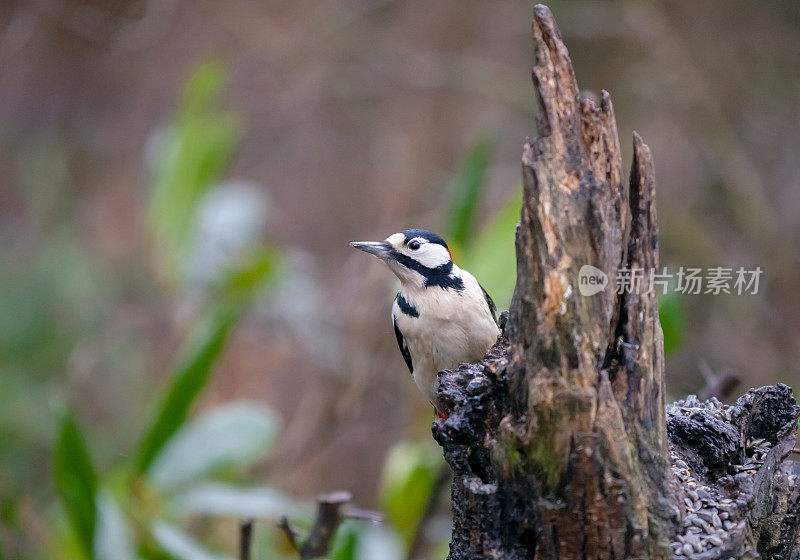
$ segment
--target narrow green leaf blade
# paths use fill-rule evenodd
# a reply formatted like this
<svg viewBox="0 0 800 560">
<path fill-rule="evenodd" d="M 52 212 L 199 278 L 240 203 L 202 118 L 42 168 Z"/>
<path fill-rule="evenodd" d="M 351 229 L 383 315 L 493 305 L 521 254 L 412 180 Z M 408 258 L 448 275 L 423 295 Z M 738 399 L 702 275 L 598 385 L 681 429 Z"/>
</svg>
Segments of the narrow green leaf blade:
<svg viewBox="0 0 800 560">
<path fill-rule="evenodd" d="M 456 186 L 453 196 L 447 222 L 447 237 L 454 246 L 460 249 L 465 248 L 471 243 L 476 211 L 485 182 L 487 172 L 494 148 L 494 140 L 490 138 L 481 138 L 473 145 L 459 169 Z"/>
<path fill-rule="evenodd" d="M 181 426 L 187 417 L 191 405 L 207 383 L 212 369 L 223 349 L 231 330 L 255 293 L 273 279 L 276 273 L 276 256 L 274 252 L 265 250 L 254 255 L 249 261 L 226 277 L 223 288 L 218 296 L 221 302 L 218 308 L 200 327 L 199 333 L 174 372 L 170 386 L 154 420 L 147 431 L 140 446 L 136 464 L 137 473 L 144 474 L 169 439 Z"/>
<path fill-rule="evenodd" d="M 219 356 L 239 314 L 238 310 L 226 309 L 215 314 L 201 326 L 201 331 L 176 369 L 172 377 L 172 382 L 154 420 L 146 434 L 140 447 L 136 464 L 137 472 L 141 474 L 146 472 L 156 456 L 172 435 L 176 432 L 187 417 L 190 406 L 206 384 L 213 366 Z"/>
<path fill-rule="evenodd" d="M 237 306 L 245 306 L 259 289 L 263 288 L 276 276 L 280 261 L 280 256 L 276 250 L 262 247 L 250 252 L 243 260 L 242 264 L 233 268 L 222 275 L 218 292 L 220 297 L 226 305 Z"/>
<path fill-rule="evenodd" d="M 681 294 L 674 289 L 674 285 L 670 287 L 666 294 L 659 294 L 659 317 L 663 333 L 664 351 L 665 355 L 669 355 L 681 347 L 684 338 L 685 330 L 685 318 L 681 296 Z"/>
<path fill-rule="evenodd" d="M 359 534 L 357 530 L 352 524 L 345 523 L 339 527 L 335 537 L 330 555 L 330 560 L 356 560 L 356 554 L 359 538 Z"/>
<path fill-rule="evenodd" d="M 215 103 L 225 84 L 226 74 L 222 65 L 215 62 L 206 62 L 198 67 L 186 83 L 181 101 L 175 116 L 166 128 L 153 162 L 152 192 L 149 214 L 151 228 L 169 272 L 173 274 L 185 248 L 191 225 L 201 198 L 221 177 L 237 145 L 239 138 L 238 118 L 217 108 Z"/>
<path fill-rule="evenodd" d="M 67 413 L 62 421 L 60 434 L 56 446 L 54 462 L 54 474 L 55 484 L 71 525 L 81 544 L 87 557 L 92 558 L 95 527 L 97 520 L 96 496 L 97 492 L 97 476 L 93 467 L 83 435 L 71 414 Z"/>
<path fill-rule="evenodd" d="M 521 205 L 521 194 L 515 194 L 480 233 L 465 257 L 464 267 L 473 274 L 494 300 L 499 310 L 508 309 L 516 281 L 516 261 L 515 240 L 516 226 L 520 219 Z"/>
</svg>

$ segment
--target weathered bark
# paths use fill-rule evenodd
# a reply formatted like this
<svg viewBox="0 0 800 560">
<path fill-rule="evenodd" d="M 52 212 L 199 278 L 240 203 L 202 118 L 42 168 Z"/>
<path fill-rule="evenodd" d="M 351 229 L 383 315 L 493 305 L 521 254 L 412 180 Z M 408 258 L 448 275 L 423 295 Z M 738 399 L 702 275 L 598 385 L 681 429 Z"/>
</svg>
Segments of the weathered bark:
<svg viewBox="0 0 800 560">
<path fill-rule="evenodd" d="M 728 542 L 718 548 L 710 534 L 691 551 L 713 554 L 702 558 L 738 557 L 732 551 L 759 548 L 761 528 L 768 525 L 772 548 L 797 537 L 787 513 L 798 505 L 789 498 L 794 483 L 775 468 L 793 444 L 797 411 L 789 391 L 774 397 L 785 423 L 769 422 L 770 430 L 753 428 L 756 415 L 742 413 L 741 422 L 721 417 L 691 433 L 716 434 L 717 441 L 701 438 L 709 452 L 724 442 L 719 451 L 692 458 L 696 445 L 670 433 L 675 453 L 670 454 L 665 407 L 663 344 L 656 293 L 642 289 L 618 294 L 615 285 L 618 270 L 642 270 L 645 280 L 658 266 L 658 239 L 653 166 L 650 150 L 635 132 L 629 186 L 624 182 L 617 130 L 609 95 L 604 92 L 599 105 L 581 98 L 569 56 L 548 8 L 536 5 L 533 24 L 535 59 L 533 81 L 539 101 L 538 137 L 525 145 L 522 158 L 524 187 L 521 220 L 517 230 L 517 283 L 504 335 L 483 362 L 440 374 L 440 396 L 449 409 L 449 418 L 435 421 L 433 432 L 455 474 L 452 489 L 454 523 L 450 559 L 578 559 L 667 558 L 687 552 L 685 520 L 693 521 L 695 500 L 685 494 L 693 485 L 706 484 L 715 498 L 747 494 L 743 477 L 724 481 L 729 489 L 714 486 L 741 462 L 754 437 L 772 439 L 770 468 L 752 472 L 757 487 L 785 487 L 782 516 L 773 515 L 774 503 L 762 504 L 758 523 L 744 511 L 727 513 L 731 523 L 741 518 L 747 529 L 726 532 Z M 604 273 L 610 284 L 592 296 L 580 294 L 581 269 L 588 265 Z M 689 480 L 678 472 L 681 448 L 693 467 L 700 482 Z M 691 427 L 695 412 L 671 414 L 671 425 Z"/>
</svg>

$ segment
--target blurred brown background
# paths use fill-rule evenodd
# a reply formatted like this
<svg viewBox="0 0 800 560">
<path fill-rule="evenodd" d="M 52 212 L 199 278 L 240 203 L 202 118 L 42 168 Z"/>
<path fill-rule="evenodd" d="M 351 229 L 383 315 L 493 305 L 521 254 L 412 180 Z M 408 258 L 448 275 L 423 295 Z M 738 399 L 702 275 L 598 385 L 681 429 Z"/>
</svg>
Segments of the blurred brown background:
<svg viewBox="0 0 800 560">
<path fill-rule="evenodd" d="M 99 465 L 110 465 L 137 440 L 155 395 L 186 336 L 186 306 L 191 307 L 192 285 L 163 275 L 148 223 L 151 160 L 159 154 L 158 131 L 174 116 L 185 82 L 202 62 L 215 59 L 229 74 L 220 106 L 238 116 L 241 138 L 224 173 L 225 181 L 238 181 L 267 208 L 253 217 L 258 236 L 285 253 L 283 276 L 269 298 L 241 323 L 227 347 L 199 408 L 241 397 L 262 400 L 279 413 L 283 426 L 279 443 L 257 470 L 290 495 L 307 498 L 322 490 L 347 487 L 361 505 L 374 507 L 385 454 L 396 441 L 427 437 L 431 411 L 410 381 L 394 341 L 388 314 L 396 285 L 387 270 L 346 245 L 350 240 L 379 239 L 410 226 L 441 230 L 459 163 L 480 136 L 496 140 L 477 222 L 484 225 L 519 189 L 521 145 L 534 131 L 536 104 L 529 81 L 531 2 L 515 0 L 164 1 L 5 0 L 0 7 L 0 358 L 3 486 L 29 489 L 14 498 L 14 519 L 34 536 L 49 530 L 39 512 L 47 502 L 54 413 L 67 402 L 96 436 L 91 448 Z M 581 88 L 611 92 L 625 155 L 635 128 L 656 156 L 662 263 L 667 266 L 760 266 L 764 271 L 758 296 L 687 296 L 683 301 L 682 342 L 667 360 L 669 394 L 677 398 L 702 386 L 698 363 L 737 374 L 745 387 L 800 380 L 800 1 L 555 1 L 550 4 L 570 50 Z"/>
</svg>

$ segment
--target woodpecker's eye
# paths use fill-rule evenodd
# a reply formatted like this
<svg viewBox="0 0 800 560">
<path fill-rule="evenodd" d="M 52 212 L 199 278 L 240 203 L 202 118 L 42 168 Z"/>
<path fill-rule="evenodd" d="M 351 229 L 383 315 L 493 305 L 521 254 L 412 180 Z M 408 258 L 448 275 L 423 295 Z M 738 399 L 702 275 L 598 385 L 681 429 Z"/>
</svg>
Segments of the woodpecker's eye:
<svg viewBox="0 0 800 560">
<path fill-rule="evenodd" d="M 408 245 L 409 249 L 413 250 L 415 251 L 419 249 L 421 245 L 419 241 L 415 240 L 412 240 Z"/>
</svg>

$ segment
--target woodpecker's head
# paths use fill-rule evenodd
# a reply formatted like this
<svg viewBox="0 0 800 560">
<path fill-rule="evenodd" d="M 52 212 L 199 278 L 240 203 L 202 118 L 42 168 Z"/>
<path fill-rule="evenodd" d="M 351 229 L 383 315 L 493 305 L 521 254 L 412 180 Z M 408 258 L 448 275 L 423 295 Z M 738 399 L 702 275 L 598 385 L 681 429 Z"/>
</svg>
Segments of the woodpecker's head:
<svg viewBox="0 0 800 560">
<path fill-rule="evenodd" d="M 463 283 L 454 264 L 446 242 L 439 235 L 423 229 L 409 229 L 389 236 L 386 240 L 377 242 L 351 242 L 351 246 L 376 256 L 384 261 L 404 285 L 423 287 L 437 286 L 459 290 L 463 289 Z"/>
</svg>

